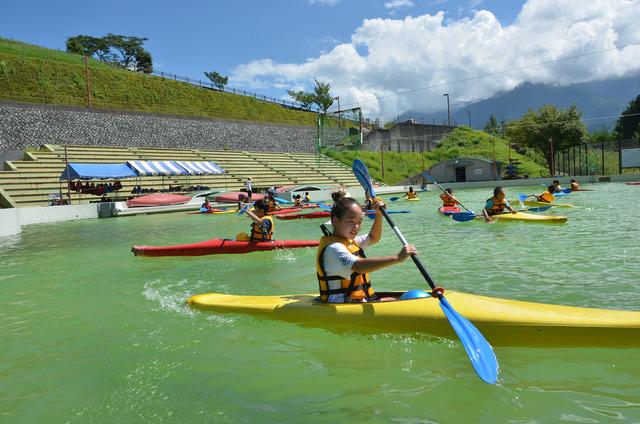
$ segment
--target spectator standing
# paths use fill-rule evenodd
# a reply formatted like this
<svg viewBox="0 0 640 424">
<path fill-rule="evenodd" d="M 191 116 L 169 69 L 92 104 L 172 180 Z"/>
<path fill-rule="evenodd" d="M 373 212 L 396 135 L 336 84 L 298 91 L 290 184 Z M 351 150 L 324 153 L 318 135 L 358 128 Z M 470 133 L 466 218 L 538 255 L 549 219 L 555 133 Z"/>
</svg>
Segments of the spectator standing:
<svg viewBox="0 0 640 424">
<path fill-rule="evenodd" d="M 252 198 L 252 178 L 250 177 L 248 177 L 245 183 L 245 188 L 250 202 Z"/>
</svg>

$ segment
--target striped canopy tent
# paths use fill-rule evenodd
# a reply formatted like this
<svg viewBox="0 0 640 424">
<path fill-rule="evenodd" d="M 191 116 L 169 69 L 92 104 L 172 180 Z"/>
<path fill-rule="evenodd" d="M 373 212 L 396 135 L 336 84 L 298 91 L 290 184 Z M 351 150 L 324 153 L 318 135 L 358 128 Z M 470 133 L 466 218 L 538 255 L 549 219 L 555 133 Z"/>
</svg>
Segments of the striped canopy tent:
<svg viewBox="0 0 640 424">
<path fill-rule="evenodd" d="M 216 164 L 212 162 L 206 161 L 176 161 L 177 164 L 187 171 L 188 175 L 219 175 L 224 174 L 224 170 Z"/>
<path fill-rule="evenodd" d="M 169 175 L 188 175 L 188 172 L 174 161 L 154 161 L 128 160 L 127 165 L 134 170 L 138 176 L 145 176 L 160 175 L 164 176 Z"/>
</svg>

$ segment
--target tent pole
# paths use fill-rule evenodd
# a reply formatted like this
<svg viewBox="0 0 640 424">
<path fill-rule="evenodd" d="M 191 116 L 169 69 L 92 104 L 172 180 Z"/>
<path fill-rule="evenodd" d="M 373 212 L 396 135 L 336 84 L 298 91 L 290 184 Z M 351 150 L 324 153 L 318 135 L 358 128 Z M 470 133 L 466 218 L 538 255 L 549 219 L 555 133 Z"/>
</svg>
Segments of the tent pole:
<svg viewBox="0 0 640 424">
<path fill-rule="evenodd" d="M 67 187 L 69 206 L 71 203 L 70 189 L 69 182 L 69 175 L 70 177 L 69 171 L 69 167 L 67 151 L 67 147 L 65 145 L 64 150 L 65 160 L 67 179 Z M 61 194 L 61 189 L 60 192 Z"/>
</svg>

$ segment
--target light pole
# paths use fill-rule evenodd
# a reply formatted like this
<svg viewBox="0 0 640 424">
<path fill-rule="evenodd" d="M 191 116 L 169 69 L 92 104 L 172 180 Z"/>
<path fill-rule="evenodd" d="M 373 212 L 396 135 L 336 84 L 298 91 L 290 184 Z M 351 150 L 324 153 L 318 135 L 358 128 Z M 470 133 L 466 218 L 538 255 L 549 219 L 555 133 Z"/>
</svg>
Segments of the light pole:
<svg viewBox="0 0 640 424">
<path fill-rule="evenodd" d="M 448 114 L 447 123 L 449 127 L 451 125 L 450 114 L 450 108 L 449 95 L 450 94 L 446 93 L 442 95 L 447 98 L 447 112 Z"/>
<path fill-rule="evenodd" d="M 468 109 L 466 112 L 468 116 L 469 127 L 471 127 L 471 113 Z"/>
</svg>

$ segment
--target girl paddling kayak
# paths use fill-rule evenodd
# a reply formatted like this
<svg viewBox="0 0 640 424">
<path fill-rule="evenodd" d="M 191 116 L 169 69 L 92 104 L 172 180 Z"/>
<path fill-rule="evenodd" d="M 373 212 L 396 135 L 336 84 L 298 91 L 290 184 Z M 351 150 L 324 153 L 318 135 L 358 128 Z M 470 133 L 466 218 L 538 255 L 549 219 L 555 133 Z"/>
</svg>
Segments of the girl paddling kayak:
<svg viewBox="0 0 640 424">
<path fill-rule="evenodd" d="M 321 238 L 316 261 L 317 275 L 320 291 L 320 300 L 324 302 L 339 303 L 395 300 L 395 298 L 378 298 L 371 286 L 368 273 L 400 263 L 417 252 L 413 245 L 405 245 L 396 256 L 369 258 L 365 257 L 363 249 L 379 241 L 382 234 L 382 224 L 383 216 L 379 209 L 385 205 L 377 199 L 373 199 L 372 206 L 376 213 L 372 227 L 367 235 L 357 235 L 361 228 L 363 217 L 363 212 L 362 208 L 355 199 L 345 196 L 343 190 L 332 194 L 334 204 L 331 210 L 331 223 L 333 227 L 333 234 Z"/>
</svg>

